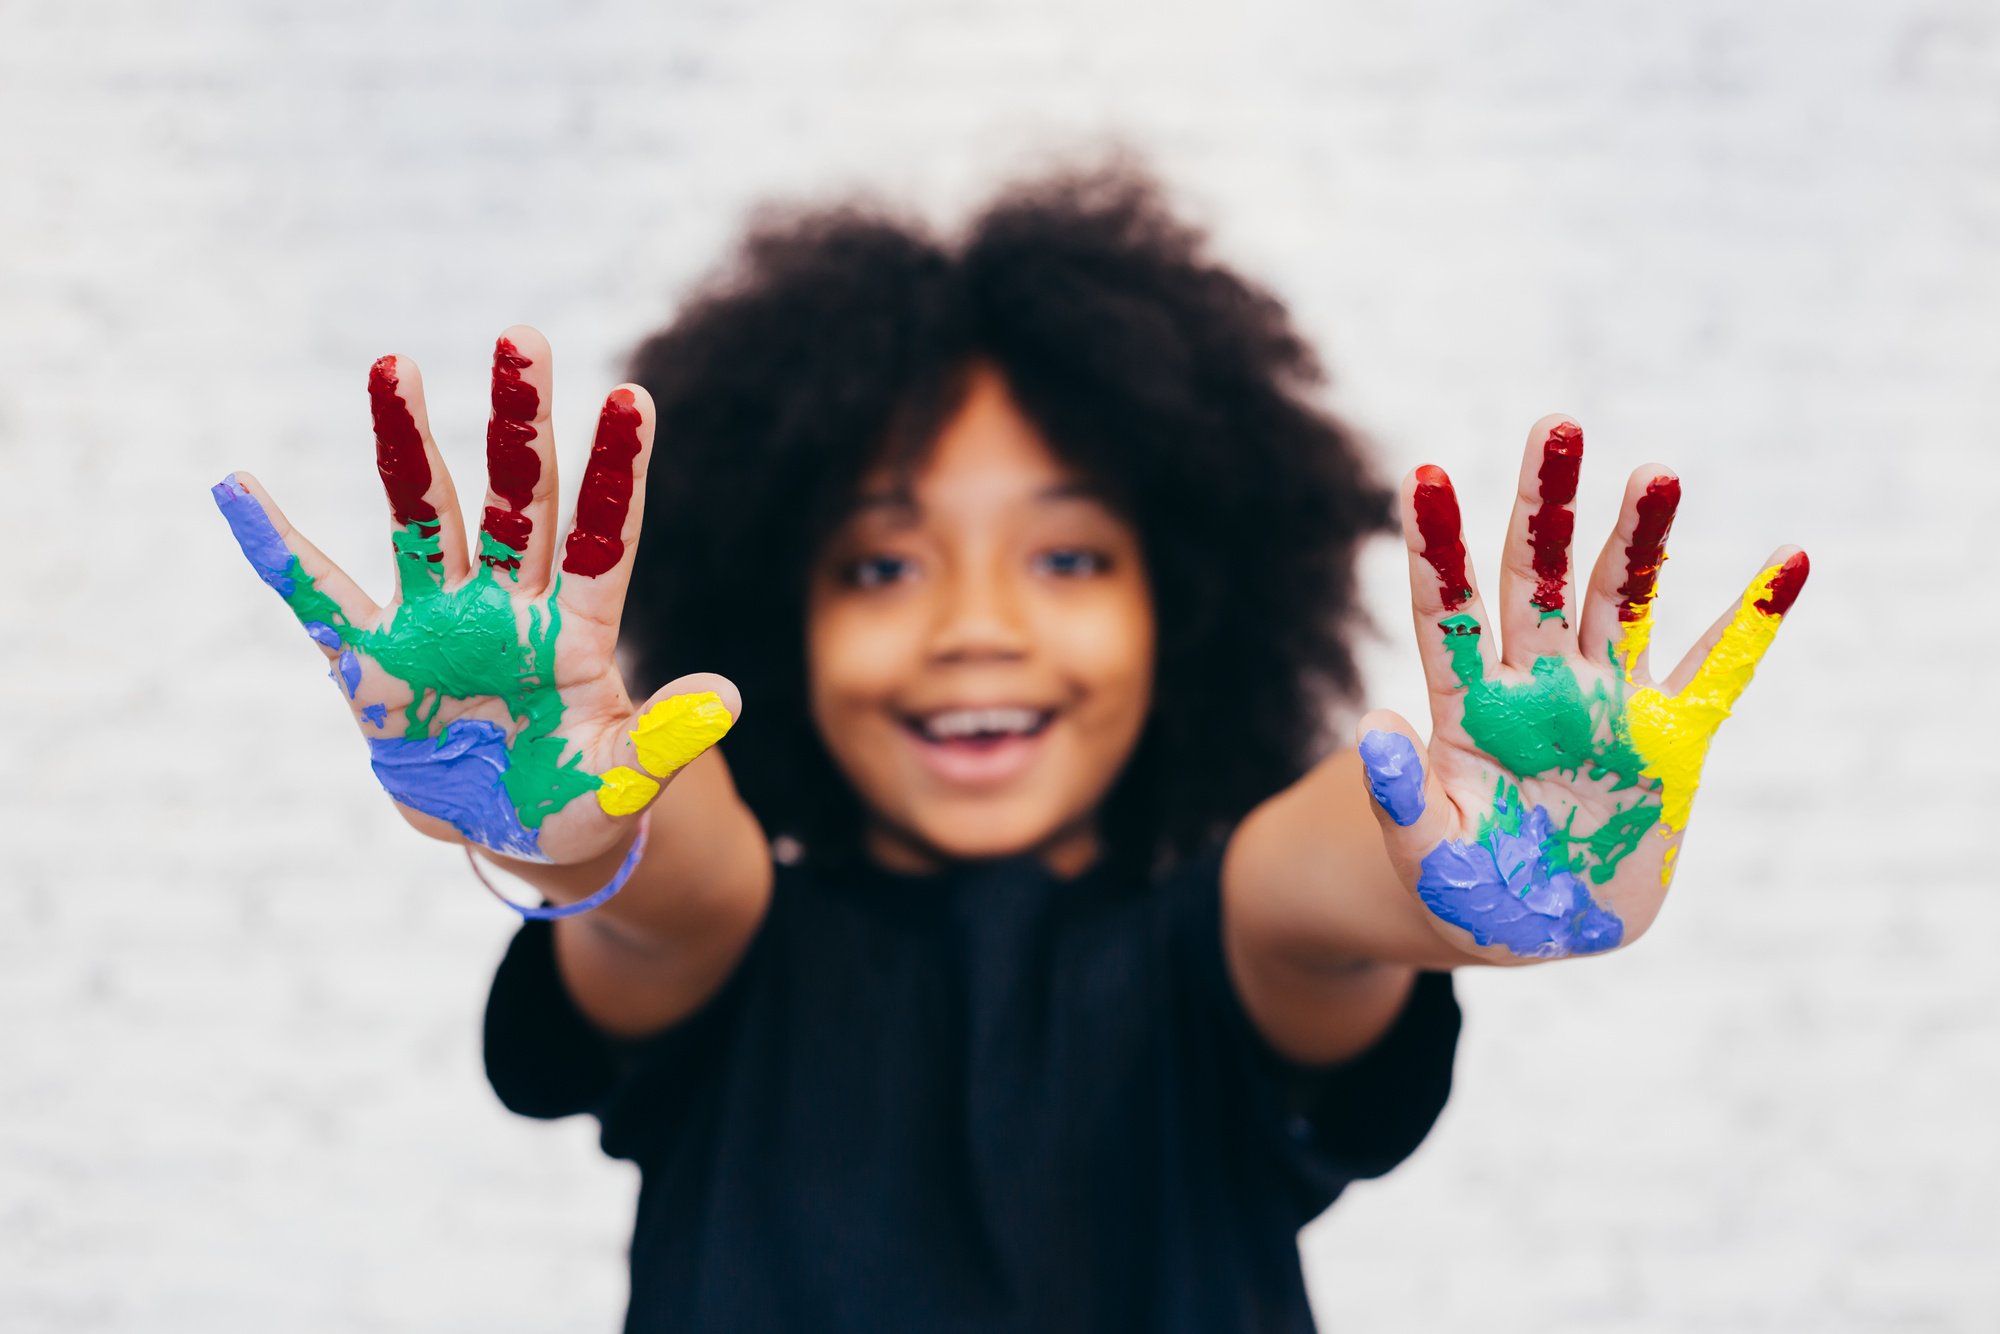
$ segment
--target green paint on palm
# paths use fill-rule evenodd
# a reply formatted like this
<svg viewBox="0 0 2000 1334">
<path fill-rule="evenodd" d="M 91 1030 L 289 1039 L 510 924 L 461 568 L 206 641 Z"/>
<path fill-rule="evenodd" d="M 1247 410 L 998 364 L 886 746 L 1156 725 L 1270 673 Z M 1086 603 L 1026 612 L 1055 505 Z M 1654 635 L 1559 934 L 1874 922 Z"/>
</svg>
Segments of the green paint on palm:
<svg viewBox="0 0 2000 1334">
<path fill-rule="evenodd" d="M 1615 776 L 1614 789 L 1638 783 L 1644 763 L 1631 747 L 1624 724 L 1622 692 L 1615 695 L 1599 683 L 1586 695 L 1566 659 L 1550 654 L 1536 659 L 1529 682 L 1488 681 L 1480 651 L 1480 628 L 1474 618 L 1461 614 L 1443 620 L 1444 641 L 1455 674 L 1465 690 L 1464 728 L 1481 748 L 1520 778 L 1553 772 L 1586 773 L 1594 779 Z"/>
<path fill-rule="evenodd" d="M 1641 837 L 1659 821 L 1662 807 L 1658 799 L 1647 793 L 1631 806 L 1618 808 L 1596 830 L 1586 835 L 1576 835 L 1573 831 L 1577 808 L 1572 808 L 1562 829 L 1553 831 L 1554 838 L 1561 841 L 1563 861 L 1572 869 L 1579 871 L 1587 864 L 1593 883 L 1604 884 L 1615 875 L 1618 864 L 1638 848 Z M 1579 844 L 1588 854 L 1587 862 L 1570 849 Z"/>
<path fill-rule="evenodd" d="M 1586 776 L 1595 782 L 1610 778 L 1612 792 L 1639 787 L 1639 800 L 1614 812 L 1601 826 L 1584 836 L 1571 833 L 1576 811 L 1550 841 L 1551 854 L 1579 874 L 1587 861 L 1592 881 L 1604 884 L 1659 818 L 1661 806 L 1656 783 L 1643 777 L 1644 763 L 1630 742 L 1622 679 L 1584 689 L 1568 661 L 1555 654 L 1536 659 L 1527 682 L 1489 681 L 1480 648 L 1481 627 L 1472 617 L 1459 613 L 1440 622 L 1454 674 L 1465 691 L 1463 725 L 1470 739 L 1518 779 L 1554 773 Z M 1518 821 L 1519 801 L 1504 784 L 1496 793 L 1496 809 Z"/>
<path fill-rule="evenodd" d="M 558 733 L 565 707 L 555 683 L 556 646 L 562 617 L 552 594 L 545 608 L 530 605 L 525 633 L 516 619 L 513 598 L 484 563 L 469 584 L 446 590 L 436 526 L 411 523 L 393 535 L 401 602 L 389 623 L 360 633 L 293 558 L 290 572 L 296 588 L 287 602 L 302 621 L 320 621 L 336 629 L 343 645 L 364 654 L 409 687 L 412 697 L 405 709 L 407 739 L 425 738 L 444 700 L 492 697 L 502 701 L 519 727 L 508 745 L 509 766 L 501 778 L 524 826 L 535 828 L 574 798 L 601 787 L 601 779 L 581 768 L 581 755 L 563 756 L 568 744 Z"/>
</svg>

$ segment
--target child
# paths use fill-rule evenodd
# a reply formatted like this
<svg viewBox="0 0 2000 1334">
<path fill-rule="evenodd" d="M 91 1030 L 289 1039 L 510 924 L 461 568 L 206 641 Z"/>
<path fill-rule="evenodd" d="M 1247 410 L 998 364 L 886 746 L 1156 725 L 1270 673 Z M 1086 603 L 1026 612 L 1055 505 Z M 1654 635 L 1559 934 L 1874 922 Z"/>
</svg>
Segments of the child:
<svg viewBox="0 0 2000 1334">
<path fill-rule="evenodd" d="M 628 1330 L 1310 1330 L 1295 1234 L 1355 1179 L 1383 1174 L 1416 1148 L 1446 1099 L 1459 1021 L 1448 970 L 1605 951 L 1638 938 L 1660 907 L 1706 745 L 1805 578 L 1805 556 L 1785 549 L 1659 689 L 1646 664 L 1650 603 L 1678 485 L 1664 468 L 1640 468 L 1587 588 L 1570 572 L 1580 430 L 1555 416 L 1531 430 L 1493 620 L 1469 574 L 1449 479 L 1423 467 L 1393 495 L 1378 486 L 1352 432 L 1304 402 L 1321 373 L 1277 300 L 1212 261 L 1141 177 L 1117 171 L 1051 180 L 1004 196 L 950 249 L 895 221 L 846 208 L 761 222 L 732 269 L 646 344 L 602 411 L 572 530 L 557 551 L 548 345 L 513 328 L 495 350 L 487 493 L 475 548 L 428 431 L 414 366 L 384 357 L 369 381 L 400 590 L 383 609 L 295 533 L 247 476 L 215 488 L 244 551 L 326 652 L 383 782 L 413 825 L 503 865 L 541 892 L 497 973 L 486 1018 L 487 1069 L 504 1103 L 527 1116 L 597 1115 L 605 1151 L 642 1168 Z M 1328 749 L 1321 719 L 1353 692 L 1354 550 L 1400 513 L 1433 712 L 1429 745 L 1393 714 L 1365 716 L 1356 749 Z M 668 682 L 635 710 L 613 649 L 640 680 Z"/>
</svg>

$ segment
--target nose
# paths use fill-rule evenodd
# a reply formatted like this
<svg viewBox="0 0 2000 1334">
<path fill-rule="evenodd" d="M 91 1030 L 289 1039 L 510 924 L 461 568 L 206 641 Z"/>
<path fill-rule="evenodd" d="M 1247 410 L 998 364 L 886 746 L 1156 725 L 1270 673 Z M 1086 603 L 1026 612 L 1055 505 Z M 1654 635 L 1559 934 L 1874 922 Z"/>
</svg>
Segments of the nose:
<svg viewBox="0 0 2000 1334">
<path fill-rule="evenodd" d="M 930 658 L 937 662 L 1008 660 L 1026 656 L 1031 645 L 1022 580 L 996 559 L 955 564 L 948 577 L 940 582 L 938 605 L 934 608 L 929 647 Z"/>
</svg>

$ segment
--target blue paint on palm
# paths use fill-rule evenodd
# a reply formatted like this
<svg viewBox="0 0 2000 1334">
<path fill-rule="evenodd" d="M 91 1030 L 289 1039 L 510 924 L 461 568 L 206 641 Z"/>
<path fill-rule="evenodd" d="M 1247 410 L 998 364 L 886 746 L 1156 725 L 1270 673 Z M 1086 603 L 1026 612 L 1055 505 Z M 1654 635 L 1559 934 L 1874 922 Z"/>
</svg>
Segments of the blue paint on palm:
<svg viewBox="0 0 2000 1334">
<path fill-rule="evenodd" d="M 265 583 L 287 599 L 292 598 L 296 585 L 291 573 L 292 556 L 258 502 L 238 483 L 233 473 L 211 488 L 213 498 L 244 554 Z"/>
<path fill-rule="evenodd" d="M 1373 797 L 1398 826 L 1408 827 L 1421 817 L 1425 808 L 1423 794 L 1424 772 L 1413 743 L 1400 733 L 1372 729 L 1363 738 L 1358 749 Z"/>
<path fill-rule="evenodd" d="M 339 656 L 337 664 L 341 681 L 348 697 L 351 701 L 356 695 L 361 679 L 362 671 L 357 654 L 351 650 L 343 650 Z"/>
<path fill-rule="evenodd" d="M 509 765 L 505 730 L 490 721 L 462 718 L 446 725 L 438 738 L 370 737 L 371 765 L 384 788 L 401 804 L 448 822 L 469 840 L 505 855 L 542 861 L 537 831 L 525 828 L 501 780 Z"/>
<path fill-rule="evenodd" d="M 363 708 L 361 712 L 364 719 L 370 724 L 378 728 L 384 727 L 386 723 L 387 709 L 386 703 L 374 703 Z"/>
<path fill-rule="evenodd" d="M 1584 880 L 1567 867 L 1547 809 L 1538 805 L 1524 811 L 1520 795 L 1510 789 L 1500 795 L 1494 815 L 1477 840 L 1467 843 L 1447 839 L 1423 860 L 1418 889 L 1425 904 L 1442 919 L 1468 930 L 1479 945 L 1501 944 L 1516 956 L 1552 958 L 1610 950 L 1622 941 L 1622 920 L 1592 899 Z"/>
</svg>

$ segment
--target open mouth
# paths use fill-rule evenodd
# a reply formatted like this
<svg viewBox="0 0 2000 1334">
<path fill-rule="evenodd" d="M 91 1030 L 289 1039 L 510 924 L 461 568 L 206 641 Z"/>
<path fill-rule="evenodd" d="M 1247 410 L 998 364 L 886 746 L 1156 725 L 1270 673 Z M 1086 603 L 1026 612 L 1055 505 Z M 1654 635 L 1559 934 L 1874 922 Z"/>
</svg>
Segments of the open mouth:
<svg viewBox="0 0 2000 1334">
<path fill-rule="evenodd" d="M 1026 768 L 1039 748 L 1039 741 L 1058 714 L 1056 710 L 1019 706 L 991 706 L 947 709 L 902 718 L 903 727 L 918 743 L 918 751 L 936 775 L 954 783 L 987 784 L 1011 778 Z"/>
<path fill-rule="evenodd" d="M 1039 735 L 1054 716 L 1054 710 L 1011 706 L 952 709 L 904 719 L 905 725 L 925 741 L 944 744 L 990 745 L 1012 738 Z"/>
</svg>

